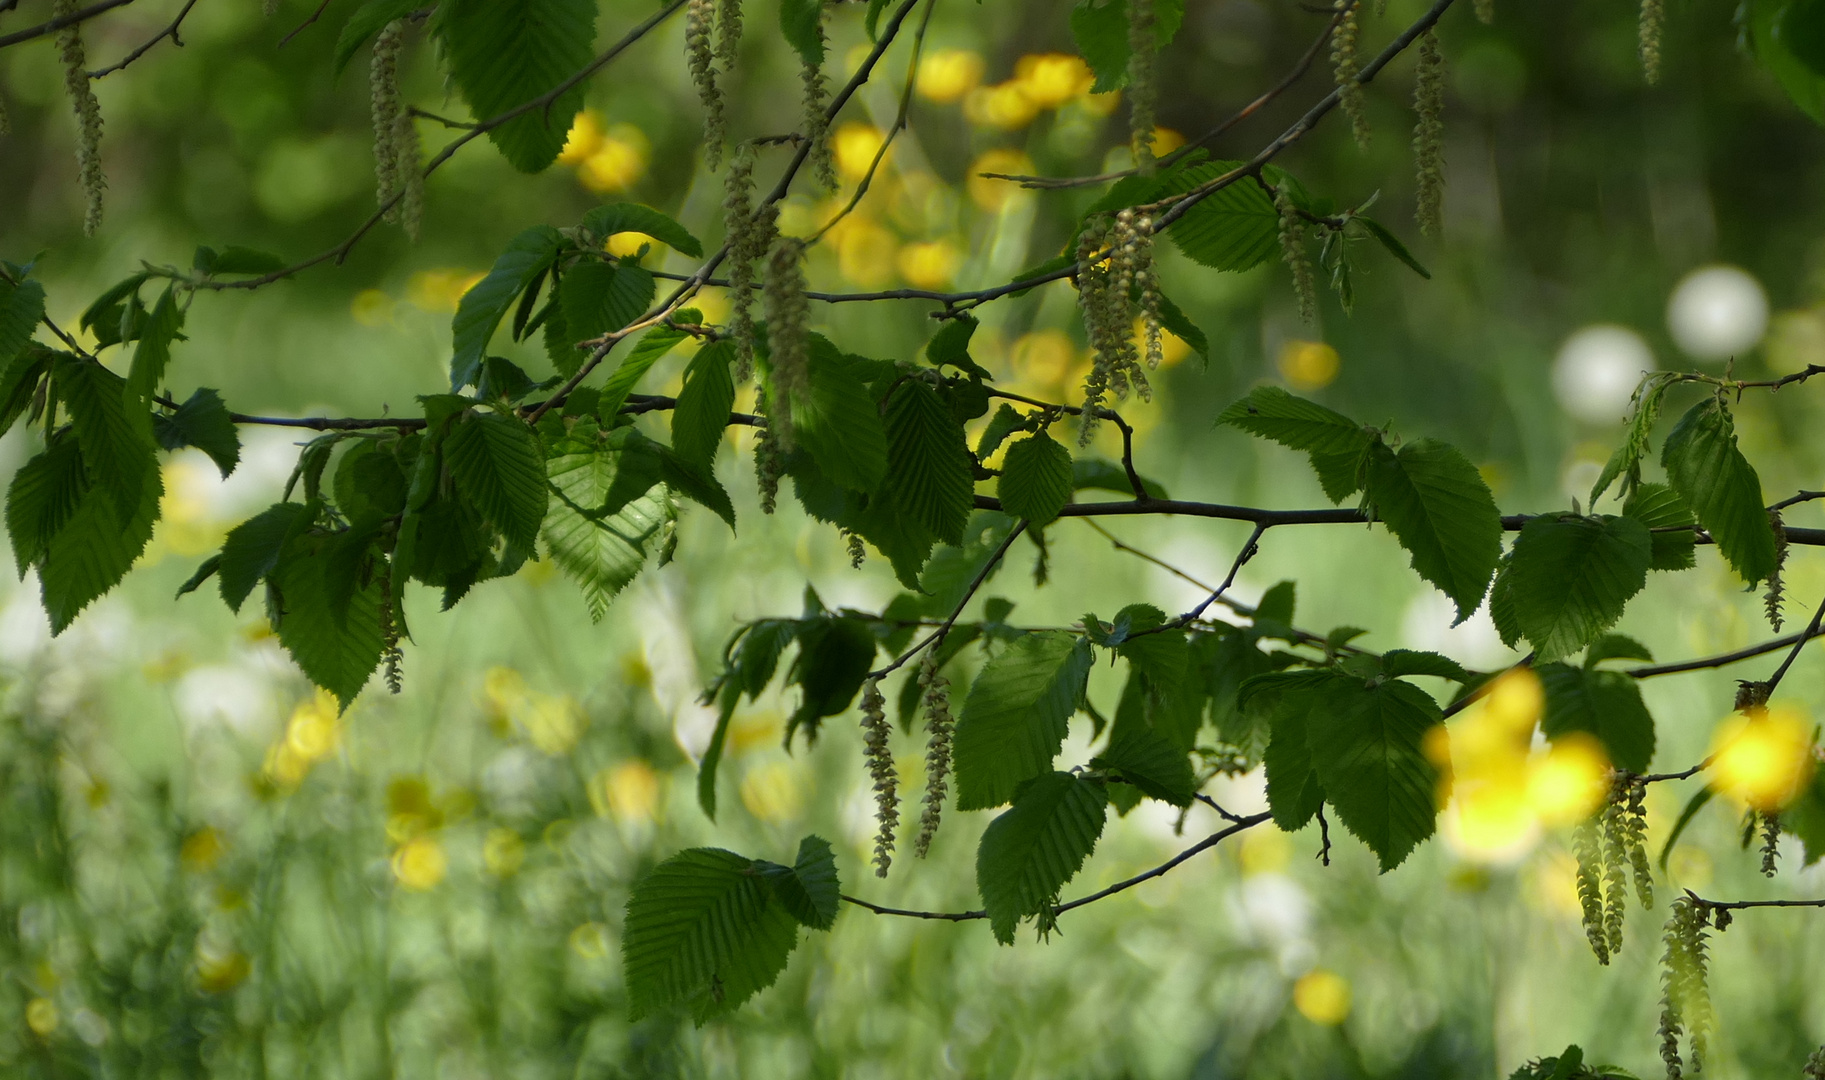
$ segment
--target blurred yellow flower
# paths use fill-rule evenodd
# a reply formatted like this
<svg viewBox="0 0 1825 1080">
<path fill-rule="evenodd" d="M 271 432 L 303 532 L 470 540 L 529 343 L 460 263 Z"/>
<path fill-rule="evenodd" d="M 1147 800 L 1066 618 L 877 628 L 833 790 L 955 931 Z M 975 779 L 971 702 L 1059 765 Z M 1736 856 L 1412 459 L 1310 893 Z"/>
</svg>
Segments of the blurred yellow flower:
<svg viewBox="0 0 1825 1080">
<path fill-rule="evenodd" d="M 652 670 L 642 654 L 630 651 L 622 656 L 620 663 L 620 677 L 624 685 L 644 689 L 651 687 L 653 680 Z"/>
<path fill-rule="evenodd" d="M 1817 764 L 1811 748 L 1811 727 L 1798 710 L 1784 703 L 1750 715 L 1735 713 L 1717 727 L 1712 742 L 1712 788 L 1762 812 L 1774 813 L 1792 801 L 1809 780 Z"/>
<path fill-rule="evenodd" d="M 572 750 L 579 740 L 586 721 L 580 703 L 570 696 L 532 693 L 522 707 L 515 711 L 514 718 L 526 731 L 530 740 L 537 749 L 550 756 L 560 756 Z"/>
<path fill-rule="evenodd" d="M 1238 862 L 1244 876 L 1279 872 L 1287 867 L 1291 859 L 1291 847 L 1286 834 L 1278 829 L 1256 829 L 1245 833 L 1238 849 Z"/>
<path fill-rule="evenodd" d="M 194 556 L 219 548 L 228 531 L 224 523 L 214 520 L 211 510 L 211 496 L 220 484 L 219 474 L 213 464 L 186 456 L 172 459 L 161 469 L 165 490 L 160 501 L 160 519 L 158 523 L 157 542 L 162 549 L 181 556 Z"/>
<path fill-rule="evenodd" d="M 57 1030 L 60 1020 L 58 1010 L 52 1001 L 43 997 L 35 997 L 29 1001 L 25 1009 L 25 1018 L 28 1028 L 39 1037 L 48 1037 Z"/>
<path fill-rule="evenodd" d="M 1578 731 L 1558 738 L 1544 757 L 1529 760 L 1526 782 L 1527 803 L 1542 823 L 1549 826 L 1572 825 L 1587 819 L 1607 801 L 1609 764 L 1603 745 L 1594 737 Z"/>
<path fill-rule="evenodd" d="M 451 268 L 416 272 L 408 281 L 406 292 L 408 301 L 422 310 L 430 312 L 454 312 L 464 294 L 484 277 L 484 273 Z"/>
<path fill-rule="evenodd" d="M 783 728 L 781 717 L 775 711 L 749 712 L 736 716 L 731 722 L 728 737 L 728 744 L 733 753 L 743 753 L 756 747 L 778 742 Z"/>
<path fill-rule="evenodd" d="M 1032 193 L 1013 182 L 985 177 L 984 173 L 1012 175 L 1031 175 L 1034 167 L 1031 160 L 1025 153 L 1013 148 L 995 148 L 987 151 L 973 161 L 967 173 L 966 187 L 972 201 L 983 210 L 998 211 L 1015 198 L 1030 198 Z"/>
<path fill-rule="evenodd" d="M 947 48 L 933 51 L 922 59 L 917 72 L 915 89 L 920 96 L 935 103 L 947 104 L 958 100 L 980 83 L 984 69 L 984 61 L 980 54 L 970 50 Z"/>
<path fill-rule="evenodd" d="M 885 139 L 884 133 L 872 124 L 852 121 L 840 125 L 831 137 L 832 151 L 839 174 L 850 182 L 859 182 L 868 172 Z"/>
<path fill-rule="evenodd" d="M 740 785 L 740 795 L 744 806 L 757 818 L 772 823 L 797 820 L 803 806 L 803 776 L 785 764 L 776 762 L 763 765 L 749 772 Z"/>
<path fill-rule="evenodd" d="M 1299 339 L 1290 339 L 1282 345 L 1277 358 L 1277 366 L 1282 376 L 1294 389 L 1308 391 L 1320 389 L 1332 383 L 1339 372 L 1340 358 L 1336 349 L 1329 344 Z"/>
<path fill-rule="evenodd" d="M 190 669 L 192 665 L 191 658 L 181 648 L 168 648 L 141 666 L 141 672 L 149 681 L 157 683 L 166 683 L 174 681 Z"/>
<path fill-rule="evenodd" d="M 892 232 L 872 222 L 850 218 L 837 241 L 839 270 L 847 281 L 864 288 L 880 287 L 892 281 L 899 241 Z"/>
<path fill-rule="evenodd" d="M 910 243 L 901 248 L 897 262 L 901 277 L 910 285 L 916 288 L 935 290 L 951 285 L 962 261 L 962 254 L 954 243 L 947 238 L 934 241 Z"/>
<path fill-rule="evenodd" d="M 340 706 L 337 697 L 318 687 L 312 697 L 300 702 L 294 709 L 286 728 L 286 745 L 301 758 L 308 762 L 314 762 L 334 752 L 339 744 L 341 731 Z"/>
<path fill-rule="evenodd" d="M 1096 77 L 1087 64 L 1080 56 L 1060 53 L 1023 55 L 1016 63 L 1014 80 L 1022 94 L 1038 108 L 1053 109 L 1088 92 Z"/>
<path fill-rule="evenodd" d="M 637 232 L 620 232 L 609 236 L 604 243 L 604 251 L 619 258 L 638 254 L 642 248 L 655 246 L 658 242 L 645 234 Z"/>
<path fill-rule="evenodd" d="M 582 110 L 577 113 L 567 134 L 566 142 L 557 160 L 561 164 L 575 166 L 585 161 L 599 149 L 603 141 L 604 133 L 601 115 L 593 110 Z"/>
<path fill-rule="evenodd" d="M 519 870 L 524 861 L 525 849 L 523 840 L 516 831 L 502 827 L 490 829 L 485 838 L 482 851 L 484 867 L 489 874 L 497 878 L 510 877 Z"/>
<path fill-rule="evenodd" d="M 360 325 L 367 327 L 376 327 L 385 325 L 391 322 L 394 316 L 395 300 L 381 289 L 370 288 L 360 291 L 351 302 L 350 309 L 351 317 Z"/>
<path fill-rule="evenodd" d="M 1153 149 L 1156 156 L 1163 156 L 1171 153 L 1184 146 L 1187 141 L 1184 135 L 1173 129 L 1161 127 L 1155 127 Z"/>
<path fill-rule="evenodd" d="M 1119 107 L 1121 100 L 1120 90 L 1096 94 L 1086 94 L 1077 100 L 1077 105 L 1090 115 L 1096 117 L 1106 117 L 1112 115 Z"/>
<path fill-rule="evenodd" d="M 1015 130 L 1025 127 L 1037 117 L 1040 107 L 1025 92 L 1020 83 L 1010 81 L 992 86 L 975 88 L 964 99 L 963 110 L 966 120 L 974 126 L 1006 130 Z"/>
<path fill-rule="evenodd" d="M 1010 367 L 1017 383 L 1053 400 L 1058 400 L 1073 386 L 1079 374 L 1088 370 L 1088 364 L 1071 338 L 1060 330 L 1042 330 L 1028 333 L 1015 340 L 1009 352 Z"/>
<path fill-rule="evenodd" d="M 245 980 L 252 970 L 248 957 L 229 946 L 203 935 L 198 938 L 195 951 L 195 969 L 199 988 L 207 993 L 220 994 L 231 990 Z"/>
<path fill-rule="evenodd" d="M 448 868 L 447 856 L 441 844 L 433 836 L 421 835 L 405 842 L 397 848 L 391 860 L 392 871 L 402 886 L 413 891 L 428 891 L 439 885 L 445 878 Z"/>
<path fill-rule="evenodd" d="M 605 132 L 592 152 L 578 166 L 578 175 L 584 186 L 596 193 L 624 192 L 644 176 L 650 157 L 650 142 L 640 129 L 625 123 L 613 125 Z"/>
<path fill-rule="evenodd" d="M 443 825 L 444 815 L 433 803 L 427 782 L 419 776 L 400 776 L 389 781 L 387 789 L 387 810 L 386 831 L 390 840 L 398 844 Z"/>
<path fill-rule="evenodd" d="M 597 922 L 589 922 L 577 926 L 569 936 L 568 943 L 571 950 L 580 957 L 587 960 L 599 960 L 608 956 L 610 951 L 610 941 L 607 927 Z"/>
<path fill-rule="evenodd" d="M 179 849 L 180 864 L 191 873 L 206 873 L 217 865 L 227 848 L 226 840 L 219 831 L 210 826 L 205 826 L 185 838 Z"/>
<path fill-rule="evenodd" d="M 1293 989 L 1294 1004 L 1298 1011 L 1309 1020 L 1320 1025 L 1332 1026 L 1342 1023 L 1350 1013 L 1352 1001 L 1350 984 L 1339 974 L 1323 969 L 1314 969 L 1297 980 Z"/>
<path fill-rule="evenodd" d="M 658 809 L 660 794 L 660 778 L 647 762 L 636 759 L 601 770 L 590 781 L 588 792 L 592 807 L 599 816 L 612 816 L 617 820 L 629 822 L 644 822 L 652 819 Z"/>
</svg>

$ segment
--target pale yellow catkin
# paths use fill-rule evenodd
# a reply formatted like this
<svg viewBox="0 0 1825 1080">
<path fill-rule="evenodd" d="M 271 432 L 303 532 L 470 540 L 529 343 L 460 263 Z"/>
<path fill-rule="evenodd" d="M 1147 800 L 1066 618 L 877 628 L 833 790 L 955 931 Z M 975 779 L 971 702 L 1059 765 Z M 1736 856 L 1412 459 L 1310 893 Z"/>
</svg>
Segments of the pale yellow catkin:
<svg viewBox="0 0 1825 1080">
<path fill-rule="evenodd" d="M 755 260 L 766 252 L 771 241 L 767 234 L 772 217 L 757 218 L 752 205 L 756 154 L 752 145 L 744 143 L 737 147 L 726 175 L 723 206 L 728 262 L 731 331 L 735 341 L 737 357 L 736 381 L 743 384 L 752 375 L 756 341 L 752 312 Z"/>
<path fill-rule="evenodd" d="M 838 184 L 833 151 L 829 141 L 828 120 L 825 114 L 825 76 L 821 65 L 806 62 L 802 67 L 801 76 L 803 84 L 804 136 L 810 145 L 808 159 L 817 183 L 827 190 L 835 190 Z"/>
<path fill-rule="evenodd" d="M 65 90 L 71 102 L 78 128 L 77 153 L 80 185 L 85 196 L 84 234 L 92 237 L 99 229 L 103 212 L 103 199 L 106 183 L 100 156 L 100 144 L 103 126 L 101 111 L 86 70 L 86 55 L 81 35 L 81 23 L 74 23 L 58 31 L 58 41 L 64 72 Z M 56 0 L 52 10 L 55 17 L 62 17 L 76 13 L 77 0 Z"/>
<path fill-rule="evenodd" d="M 423 212 L 425 181 L 422 166 L 422 149 L 416 122 L 409 112 L 402 112 L 398 118 L 395 140 L 399 156 L 397 166 L 402 193 L 399 209 L 399 219 L 403 230 L 411 241 L 416 243 L 419 238 Z"/>
<path fill-rule="evenodd" d="M 1415 85 L 1415 110 L 1417 117 L 1413 140 L 1413 149 L 1416 171 L 1416 221 L 1422 234 L 1435 237 L 1442 229 L 1442 204 L 1444 183 L 1443 120 L 1445 81 L 1442 59 L 1435 30 L 1429 28 L 1421 38 Z"/>
<path fill-rule="evenodd" d="M 1661 45 L 1665 16 L 1664 0 L 1641 0 L 1639 16 L 1639 50 L 1645 79 L 1651 86 L 1659 81 L 1661 62 Z"/>
<path fill-rule="evenodd" d="M 1358 48 L 1360 32 L 1358 19 L 1362 0 L 1335 0 L 1335 8 L 1339 15 L 1331 43 L 1331 57 L 1340 104 L 1350 121 L 1352 134 L 1359 147 L 1366 149 L 1371 141 L 1364 90 L 1357 78 L 1361 70 Z"/>
<path fill-rule="evenodd" d="M 952 735 L 954 724 L 949 702 L 949 682 L 937 669 L 935 644 L 922 661 L 919 676 L 928 739 L 926 758 L 926 791 L 924 797 L 920 831 L 915 842 L 915 856 L 926 858 L 939 827 L 951 769 Z"/>
<path fill-rule="evenodd" d="M 766 315 L 771 376 L 769 425 L 782 451 L 789 452 L 793 446 L 793 406 L 809 389 L 808 362 L 809 306 L 803 269 L 804 241 L 793 237 L 777 238 L 768 257 L 762 298 Z"/>
<path fill-rule="evenodd" d="M 384 208 L 384 221 L 399 221 L 399 207 L 394 200 L 400 193 L 400 165 L 401 149 L 398 141 L 401 130 L 402 97 L 398 79 L 398 64 L 404 41 L 405 20 L 394 20 L 380 30 L 372 45 L 370 69 L 370 100 L 373 129 L 377 203 Z"/>
<path fill-rule="evenodd" d="M 704 148 L 706 164 L 713 170 L 720 167 L 725 136 L 724 105 L 713 61 L 712 26 L 716 13 L 714 0 L 690 0 L 686 13 L 685 40 L 688 66 L 704 112 Z"/>
<path fill-rule="evenodd" d="M 1157 42 L 1154 0 L 1129 0 L 1129 47 L 1128 92 L 1130 112 L 1130 143 L 1136 170 L 1142 175 L 1150 175 L 1155 169 L 1154 144 L 1155 140 L 1157 87 L 1154 73 Z"/>
<path fill-rule="evenodd" d="M 738 55 L 743 26 L 742 0 L 717 0 L 717 33 L 716 58 L 725 73 L 733 72 Z"/>
<path fill-rule="evenodd" d="M 885 716 L 884 699 L 879 689 L 879 678 L 871 678 L 864 684 L 861 702 L 865 760 L 875 793 L 877 826 L 874 860 L 877 877 L 886 878 L 891 864 L 898 821 L 898 780 L 889 743 L 891 728 Z"/>
<path fill-rule="evenodd" d="M 1292 274 L 1300 319 L 1311 324 L 1316 318 L 1316 287 L 1314 273 L 1305 244 L 1305 225 L 1285 184 L 1275 188 L 1275 206 L 1279 216 L 1279 236 L 1284 260 Z"/>
<path fill-rule="evenodd" d="M 1603 865 L 1598 823 L 1595 818 L 1577 826 L 1573 834 L 1576 863 L 1576 887 L 1581 909 L 1583 927 L 1590 945 L 1600 964 L 1608 965 L 1610 958 L 1609 938 L 1605 925 L 1605 908 L 1602 887 Z"/>
</svg>

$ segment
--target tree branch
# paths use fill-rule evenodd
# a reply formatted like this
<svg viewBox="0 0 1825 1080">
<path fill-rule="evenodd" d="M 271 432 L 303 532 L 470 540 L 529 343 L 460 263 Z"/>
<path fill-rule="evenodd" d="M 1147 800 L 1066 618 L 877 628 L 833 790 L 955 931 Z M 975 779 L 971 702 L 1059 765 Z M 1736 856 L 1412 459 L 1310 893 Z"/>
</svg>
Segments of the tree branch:
<svg viewBox="0 0 1825 1080">
<path fill-rule="evenodd" d="M 905 664 L 912 657 L 928 647 L 936 647 L 948 633 L 972 598 L 1006 554 L 1016 539 L 1025 531 L 1027 522 L 1023 520 L 1015 525 L 1001 544 L 980 569 L 951 613 L 935 631 L 921 642 L 911 647 L 884 668 L 869 674 L 868 678 L 875 679 L 883 678 Z"/>
<path fill-rule="evenodd" d="M 50 19 L 43 23 L 6 35 L 0 35 L 0 49 L 47 35 L 69 26 L 78 24 L 111 10 L 131 4 L 136 0 L 102 0 L 97 3 L 70 13 Z"/>
<path fill-rule="evenodd" d="M 87 73 L 92 80 L 99 79 L 123 69 L 152 49 L 161 40 L 168 36 L 176 48 L 184 45 L 178 34 L 182 23 L 199 0 L 187 0 L 183 8 L 167 27 L 132 51 L 116 64 Z"/>
</svg>

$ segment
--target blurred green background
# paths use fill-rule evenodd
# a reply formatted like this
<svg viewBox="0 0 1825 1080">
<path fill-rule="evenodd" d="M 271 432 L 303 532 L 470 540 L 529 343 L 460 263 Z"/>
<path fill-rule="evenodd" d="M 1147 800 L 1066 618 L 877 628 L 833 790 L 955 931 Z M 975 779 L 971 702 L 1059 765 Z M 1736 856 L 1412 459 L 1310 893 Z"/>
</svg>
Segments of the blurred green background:
<svg viewBox="0 0 1825 1080">
<path fill-rule="evenodd" d="M 676 562 L 638 578 L 599 626 L 547 563 L 485 587 L 449 615 L 413 592 L 403 695 L 375 686 L 341 719 L 322 707 L 255 613 L 171 593 L 231 526 L 276 498 L 297 450 L 286 431 L 248 430 L 242 470 L 224 484 L 200 455 L 170 459 L 164 517 L 143 567 L 54 641 L 29 583 L 0 585 L 0 663 L 9 682 L 0 757 L 0 1069 L 18 1076 L 419 1077 L 1492 1077 L 1576 1040 L 1595 1059 L 1653 1073 L 1659 913 L 1631 912 L 1627 949 L 1600 969 L 1582 942 L 1565 836 L 1550 831 L 1499 858 L 1447 832 L 1386 878 L 1352 839 L 1322 868 L 1316 835 L 1257 831 L 1142 888 L 1066 916 L 1052 941 L 997 948 L 984 927 L 881 919 L 854 909 L 802 946 L 778 984 L 723 1022 L 627 1021 L 618 965 L 620 909 L 641 872 L 680 847 L 706 843 L 784 861 L 808 830 L 834 841 L 846 891 L 896 907 L 974 908 L 972 850 L 987 815 L 950 815 L 928 863 L 903 858 L 885 883 L 866 874 L 873 824 L 856 731 L 838 718 L 813 751 L 779 747 L 788 700 L 774 694 L 738 713 L 717 824 L 696 809 L 693 768 L 715 718 L 696 699 L 739 620 L 796 612 L 807 583 L 829 604 L 877 610 L 900 590 L 881 559 L 851 570 L 840 538 L 784 502 L 774 518 L 758 513 L 744 434 L 720 467 L 741 511 L 739 538 L 695 508 L 684 516 Z M 1410 241 L 1432 280 L 1364 250 L 1353 315 L 1326 300 L 1317 326 L 1301 324 L 1283 267 L 1216 275 L 1161 248 L 1164 288 L 1211 339 L 1209 362 L 1175 347 L 1151 404 L 1128 402 L 1142 471 L 1180 497 L 1287 507 L 1323 505 L 1303 459 L 1211 426 L 1219 409 L 1262 379 L 1289 386 L 1364 420 L 1453 441 L 1482 467 L 1506 513 L 1565 508 L 1587 491 L 1643 369 L 1778 373 L 1825 361 L 1825 228 L 1816 202 L 1825 138 L 1737 48 L 1731 3 L 1674 6 L 1661 87 L 1642 84 L 1632 3 L 1498 4 L 1492 27 L 1454 9 L 1440 26 L 1449 77 L 1445 235 L 1423 243 L 1411 227 L 1411 58 L 1398 59 L 1368 94 L 1375 138 L 1365 154 L 1329 124 L 1281 159 L 1309 188 L 1349 205 L 1381 192 L 1377 215 Z M 334 245 L 372 211 L 363 61 L 333 78 L 328 58 L 348 0 L 280 48 L 316 1 L 199 0 L 181 36 L 100 82 L 109 209 L 100 234 L 83 240 L 71 120 L 51 39 L 0 51 L 0 86 L 13 131 L 0 139 L 0 256 L 38 261 L 61 325 L 141 261 L 186 265 L 195 244 L 242 244 L 302 257 Z M 515 174 L 489 146 L 472 145 L 431 178 L 421 243 L 377 231 L 348 258 L 254 293 L 199 294 L 171 373 L 174 390 L 213 385 L 241 412 L 382 414 L 444 387 L 454 301 L 516 231 L 617 199 L 650 202 L 714 241 L 722 181 L 700 165 L 700 118 L 674 19 L 595 79 L 564 160 L 537 178 Z M 1086 94 L 1062 0 L 977 5 L 945 0 L 933 16 L 911 120 L 861 209 L 812 254 L 813 288 L 985 287 L 1054 254 L 1098 189 L 1036 194 L 974 177 L 983 170 L 1078 175 L 1125 164 L 1125 108 Z M 1434 648 L 1486 669 L 1511 660 L 1483 614 L 1461 628 L 1383 532 L 1278 529 L 1240 576 L 1241 599 L 1294 577 L 1303 627 L 1366 626 L 1368 646 Z M 1720 1077 L 1790 1076 L 1825 1035 L 1825 920 L 1802 911 L 1746 914 L 1713 948 L 1720 1027 L 1708 1071 Z M 1329 15 L 1287 0 L 1206 0 L 1162 59 L 1161 126 L 1195 138 L 1290 70 Z M 1202 593 L 1069 519 L 1052 527 L 1052 583 L 1035 589 L 1025 541 L 983 593 L 1016 601 L 1015 622 L 1056 626 L 1140 600 L 1181 611 Z M 1751 596 L 1702 548 L 1697 572 L 1654 579 L 1619 626 L 1668 660 L 1742 647 L 1770 635 Z M 1068 285 L 984 307 L 976 354 L 1008 388 L 1068 401 L 1088 364 Z M 1709 809 L 1671 855 L 1672 884 L 1727 898 L 1825 894 L 1791 839 L 1780 878 L 1764 882 L 1727 809 Z M 1770 500 L 1819 485 L 1818 394 L 1799 387 L 1743 399 L 1738 425 Z M 1772 659 L 1648 683 L 1664 769 L 1697 762 L 1740 677 L 1772 669 Z M 797 75 L 764 3 L 753 8 L 730 119 L 736 138 L 783 129 L 796 114 Z M 1138 873 L 1215 826 L 1150 803 L 1112 824 L 1070 896 Z M 910 358 L 931 332 L 926 304 L 816 306 L 814 323 L 853 352 Z M 1235 523 L 1114 521 L 1110 531 L 1207 581 L 1219 580 L 1247 530 Z M 909 51 L 899 43 L 834 133 L 845 185 L 856 182 L 892 118 Z M 1322 63 L 1290 92 L 1211 148 L 1217 157 L 1248 157 L 1329 87 Z M 88 27 L 90 64 L 112 62 L 170 21 L 176 0 L 145 0 Z M 409 104 L 461 118 L 420 35 L 404 66 Z M 832 63 L 853 65 L 865 43 L 858 4 L 831 9 Z M 1802 549 L 1787 568 L 1797 619 L 1825 587 L 1817 557 Z M 1814 647 L 1782 687 L 1814 710 L 1825 682 Z M 1425 6 L 1393 0 L 1364 30 L 1375 51 Z M 1258 774 L 1212 785 L 1231 810 L 1263 806 Z M 1689 793 L 1657 786 L 1649 800 L 1656 846 Z M 809 232 L 836 203 L 795 194 L 782 224 Z M 601 44 L 652 9 L 603 3 Z M 38 437 L 17 430 L 0 443 L 0 468 L 17 467 Z M 0 35 L 48 17 L 48 2 L 0 12 Z M 923 740 L 900 735 L 901 773 L 917 786 Z M 643 389 L 674 391 L 683 359 L 671 357 Z M 1091 698 L 1112 711 L 1119 677 L 1099 669 Z M 1816 502 L 1793 509 L 1789 524 L 1825 525 Z"/>
</svg>

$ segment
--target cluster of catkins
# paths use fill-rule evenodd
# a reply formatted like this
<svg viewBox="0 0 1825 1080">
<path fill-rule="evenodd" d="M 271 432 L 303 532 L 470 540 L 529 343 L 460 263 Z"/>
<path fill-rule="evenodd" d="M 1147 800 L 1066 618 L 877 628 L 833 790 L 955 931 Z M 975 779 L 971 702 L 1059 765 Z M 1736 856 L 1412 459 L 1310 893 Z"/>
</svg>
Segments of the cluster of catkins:
<svg viewBox="0 0 1825 1080">
<path fill-rule="evenodd" d="M 1444 178 L 1443 133 L 1443 115 L 1445 83 L 1443 63 L 1435 30 L 1428 29 L 1421 38 L 1415 80 L 1415 110 L 1417 117 L 1412 144 L 1417 176 L 1415 217 L 1421 232 L 1428 236 L 1437 235 L 1441 227 Z"/>
<path fill-rule="evenodd" d="M 1644 909 L 1652 906 L 1654 897 L 1646 841 L 1645 784 L 1639 777 L 1617 773 L 1603 808 L 1574 831 L 1574 852 L 1578 864 L 1577 887 L 1586 935 L 1599 962 L 1606 965 L 1621 948 L 1629 876 L 1632 871 L 1637 896 Z"/>
<path fill-rule="evenodd" d="M 1366 149 L 1370 139 L 1364 89 L 1358 78 L 1361 68 L 1358 47 L 1360 32 L 1358 17 L 1361 5 L 1360 0 L 1335 0 L 1337 22 L 1331 38 L 1331 59 L 1340 103 L 1350 122 L 1353 137 L 1359 146 Z"/>
<path fill-rule="evenodd" d="M 950 708 L 949 681 L 938 671 L 937 646 L 935 642 L 922 662 L 918 677 L 922 693 L 921 705 L 926 717 L 927 746 L 926 761 L 926 784 L 920 830 L 915 843 L 915 856 L 926 857 L 939 826 L 951 768 L 951 748 L 954 723 Z"/>
<path fill-rule="evenodd" d="M 418 235 L 423 203 L 422 153 L 417 128 L 410 111 L 403 106 L 398 77 L 398 67 L 406 30 L 405 20 L 394 20 L 380 30 L 371 48 L 370 89 L 378 201 L 386 221 L 397 222 L 414 241 Z"/>
<path fill-rule="evenodd" d="M 1682 1034 L 1688 1038 L 1690 1068 L 1694 1073 L 1702 1071 L 1708 1033 L 1712 1024 L 1712 1008 L 1707 979 L 1706 932 L 1714 912 L 1716 928 L 1721 931 L 1730 924 L 1729 909 L 1713 908 L 1688 894 L 1675 900 L 1664 933 L 1665 950 L 1662 960 L 1663 997 L 1658 1032 L 1668 1080 L 1680 1080 L 1684 1064 L 1679 1047 Z"/>
<path fill-rule="evenodd" d="M 64 72 L 65 89 L 70 99 L 78 125 L 77 153 L 80 183 L 86 198 L 84 233 L 91 236 L 98 230 L 102 218 L 105 181 L 100 158 L 100 144 L 103 123 L 99 104 L 91 85 L 92 80 L 86 70 L 86 55 L 81 35 L 81 23 L 73 23 L 58 31 L 58 41 Z M 78 7 L 76 0 L 58 0 L 53 6 L 53 15 L 59 18 L 75 14 Z"/>
<path fill-rule="evenodd" d="M 1154 0 L 1129 0 L 1129 37 L 1130 55 L 1128 75 L 1128 91 L 1130 111 L 1131 150 L 1136 169 L 1143 176 L 1154 171 L 1155 109 L 1157 87 L 1154 75 L 1154 61 L 1157 44 Z"/>
<path fill-rule="evenodd" d="M 705 113 L 705 158 L 712 171 L 720 167 L 726 135 L 723 93 L 717 82 L 719 74 L 726 76 L 733 71 L 743 27 L 740 0 L 690 0 L 686 13 L 685 40 L 688 66 Z M 716 38 L 712 44 L 712 28 Z"/>
<path fill-rule="evenodd" d="M 875 793 L 878 830 L 875 847 L 874 861 L 877 876 L 885 878 L 891 864 L 898 818 L 898 779 L 889 745 L 890 725 L 885 716 L 884 697 L 880 691 L 878 678 L 870 678 L 864 685 L 861 698 L 862 722 L 865 759 Z"/>
<path fill-rule="evenodd" d="M 1131 391 L 1150 401 L 1151 388 L 1142 365 L 1143 353 L 1134 343 L 1133 320 L 1137 306 L 1142 320 L 1146 367 L 1157 368 L 1163 355 L 1159 288 L 1153 257 L 1153 227 L 1151 219 L 1129 208 L 1112 215 L 1100 215 L 1086 223 L 1077 248 L 1076 281 L 1088 339 L 1093 353 L 1093 367 L 1086 381 L 1080 444 L 1086 446 L 1093 437 L 1108 396 L 1124 399 Z"/>
</svg>

